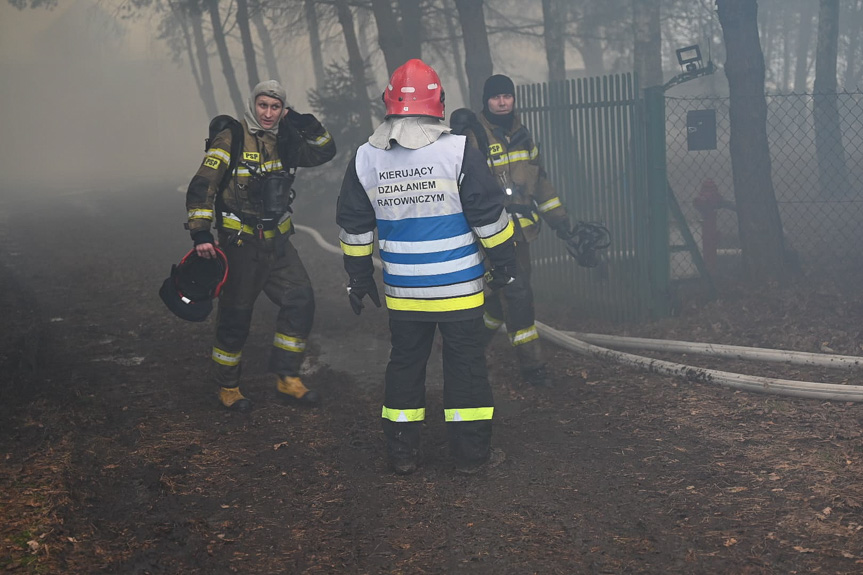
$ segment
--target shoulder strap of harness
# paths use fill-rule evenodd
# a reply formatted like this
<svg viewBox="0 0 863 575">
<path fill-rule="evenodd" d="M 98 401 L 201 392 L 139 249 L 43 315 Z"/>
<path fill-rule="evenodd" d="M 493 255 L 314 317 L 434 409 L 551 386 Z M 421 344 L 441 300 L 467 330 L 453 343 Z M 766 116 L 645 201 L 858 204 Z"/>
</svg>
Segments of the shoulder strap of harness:
<svg viewBox="0 0 863 575">
<path fill-rule="evenodd" d="M 242 123 L 228 115 L 220 115 L 213 118 L 210 123 L 208 137 L 205 141 L 205 151 L 210 149 L 212 142 L 218 134 L 227 129 L 231 129 L 231 143 L 229 153 L 230 157 L 228 168 L 223 175 L 216 192 L 215 205 L 215 222 L 217 228 L 221 228 L 224 203 L 222 193 L 228 184 L 236 169 L 242 155 L 244 136 Z"/>
</svg>

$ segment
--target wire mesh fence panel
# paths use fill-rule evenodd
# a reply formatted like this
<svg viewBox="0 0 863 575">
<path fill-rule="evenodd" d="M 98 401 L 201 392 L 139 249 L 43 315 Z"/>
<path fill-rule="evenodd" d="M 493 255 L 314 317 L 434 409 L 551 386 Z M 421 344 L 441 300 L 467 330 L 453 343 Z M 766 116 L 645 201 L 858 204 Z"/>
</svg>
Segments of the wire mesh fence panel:
<svg viewBox="0 0 863 575">
<path fill-rule="evenodd" d="M 768 113 L 767 130 L 774 192 L 782 223 L 785 243 L 790 262 L 804 269 L 840 273 L 844 269 L 860 265 L 861 218 L 863 214 L 863 93 L 841 93 L 832 95 L 790 94 L 767 96 Z M 666 102 L 667 149 L 667 168 L 669 183 L 685 215 L 685 219 L 702 249 L 706 261 L 716 261 L 712 272 L 717 275 L 736 272 L 740 265 L 740 249 L 730 148 L 729 100 L 725 98 L 668 98 Z M 715 110 L 716 149 L 691 149 L 691 113 L 705 110 Z M 696 273 L 690 262 L 682 258 L 672 261 L 672 279 L 691 277 Z M 714 210 L 704 209 L 704 198 L 711 194 L 712 183 L 722 200 Z"/>
</svg>

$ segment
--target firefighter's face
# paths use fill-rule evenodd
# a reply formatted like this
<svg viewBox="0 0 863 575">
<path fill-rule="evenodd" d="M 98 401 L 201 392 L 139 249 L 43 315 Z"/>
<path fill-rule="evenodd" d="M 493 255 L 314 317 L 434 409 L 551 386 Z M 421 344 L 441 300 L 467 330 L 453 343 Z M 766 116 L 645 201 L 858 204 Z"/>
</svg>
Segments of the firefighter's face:
<svg viewBox="0 0 863 575">
<path fill-rule="evenodd" d="M 259 95 L 255 101 L 256 116 L 259 123 L 264 129 L 269 129 L 274 127 L 284 114 L 285 110 L 281 101 L 272 97 L 264 95 Z"/>
<path fill-rule="evenodd" d="M 503 115 L 511 113 L 513 111 L 514 103 L 514 94 L 499 94 L 490 98 L 487 103 L 488 109 L 492 114 L 499 115 Z"/>
</svg>

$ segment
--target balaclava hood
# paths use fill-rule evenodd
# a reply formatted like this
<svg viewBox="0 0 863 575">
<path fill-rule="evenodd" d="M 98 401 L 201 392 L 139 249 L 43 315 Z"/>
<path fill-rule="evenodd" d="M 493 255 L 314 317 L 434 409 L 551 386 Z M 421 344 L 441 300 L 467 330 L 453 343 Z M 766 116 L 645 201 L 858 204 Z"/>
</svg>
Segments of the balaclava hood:
<svg viewBox="0 0 863 575">
<path fill-rule="evenodd" d="M 512 94 L 515 99 L 515 89 L 513 81 L 507 76 L 500 74 L 490 76 L 485 82 L 483 90 L 483 114 L 490 123 L 501 126 L 507 129 L 511 128 L 514 117 L 514 112 L 503 115 L 492 114 L 488 108 L 488 100 L 493 97 L 502 94 Z"/>
<path fill-rule="evenodd" d="M 263 95 L 271 97 L 280 100 L 284 107 L 290 107 L 286 100 L 286 91 L 276 80 L 267 80 L 257 84 L 253 90 L 250 96 L 247 109 L 244 114 L 244 117 L 251 133 L 266 132 L 277 134 L 279 124 L 277 121 L 271 129 L 264 129 L 259 123 L 257 119 L 255 103 L 258 96 Z"/>
<path fill-rule="evenodd" d="M 435 142 L 443 134 L 451 132 L 451 128 L 439 119 L 426 116 L 389 116 L 378 127 L 368 140 L 373 147 L 386 150 L 391 148 L 394 142 L 405 148 L 412 149 L 418 149 Z"/>
</svg>

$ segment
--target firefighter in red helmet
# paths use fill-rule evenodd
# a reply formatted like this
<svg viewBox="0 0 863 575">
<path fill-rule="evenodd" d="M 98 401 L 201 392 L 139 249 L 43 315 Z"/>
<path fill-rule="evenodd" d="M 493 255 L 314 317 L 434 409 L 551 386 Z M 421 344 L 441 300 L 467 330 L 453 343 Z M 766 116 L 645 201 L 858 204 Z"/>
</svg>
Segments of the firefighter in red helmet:
<svg viewBox="0 0 863 575">
<path fill-rule="evenodd" d="M 514 275 L 515 254 L 512 242 L 513 227 L 504 211 L 502 197 L 479 152 L 467 145 L 466 137 L 454 135 L 444 121 L 444 91 L 436 71 L 420 60 L 414 58 L 395 70 L 382 96 L 387 109 L 385 120 L 358 150 L 347 168 L 338 199 L 337 216 L 345 268 L 349 276 L 348 295 L 353 312 L 361 314 L 364 296 L 380 307 L 372 260 L 375 229 L 383 268 L 384 297 L 390 320 L 392 350 L 386 370 L 382 423 L 390 466 L 398 475 L 414 472 L 421 461 L 421 432 L 425 416 L 425 375 L 436 331 L 440 331 L 443 342 L 444 415 L 452 455 L 458 472 L 474 473 L 490 462 L 500 462 L 503 452 L 491 449 L 493 402 L 482 340 L 483 273 L 483 250 L 491 262 L 490 284 L 497 288 L 510 283 Z"/>
</svg>

